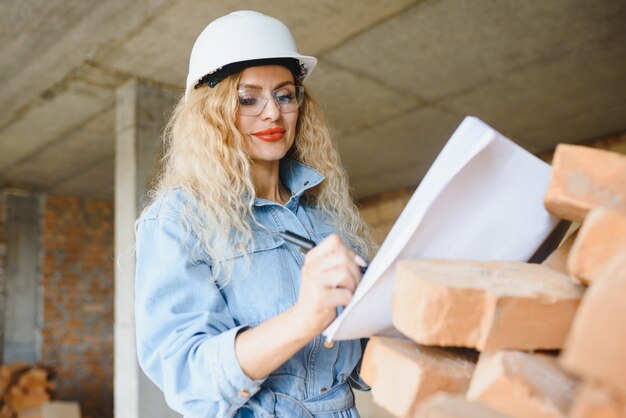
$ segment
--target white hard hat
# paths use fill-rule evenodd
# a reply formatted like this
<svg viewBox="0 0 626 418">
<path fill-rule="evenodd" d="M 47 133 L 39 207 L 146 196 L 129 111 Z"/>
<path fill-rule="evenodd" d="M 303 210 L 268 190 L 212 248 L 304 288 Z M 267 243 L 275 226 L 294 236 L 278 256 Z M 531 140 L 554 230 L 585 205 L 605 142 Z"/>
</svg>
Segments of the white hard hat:
<svg viewBox="0 0 626 418">
<path fill-rule="evenodd" d="M 217 77 L 212 84 L 216 84 L 228 74 L 219 74 L 224 71 L 226 66 L 230 66 L 230 73 L 234 72 L 232 64 L 240 63 L 234 67 L 237 71 L 253 65 L 260 65 L 273 59 L 283 58 L 297 60 L 300 80 L 304 81 L 316 66 L 317 61 L 316 57 L 301 55 L 298 51 L 293 37 L 287 26 L 278 19 L 253 11 L 236 11 L 213 21 L 199 35 L 193 47 L 190 58 L 189 69 L 186 85 L 186 96 L 196 86 L 201 79 L 213 74 Z"/>
</svg>

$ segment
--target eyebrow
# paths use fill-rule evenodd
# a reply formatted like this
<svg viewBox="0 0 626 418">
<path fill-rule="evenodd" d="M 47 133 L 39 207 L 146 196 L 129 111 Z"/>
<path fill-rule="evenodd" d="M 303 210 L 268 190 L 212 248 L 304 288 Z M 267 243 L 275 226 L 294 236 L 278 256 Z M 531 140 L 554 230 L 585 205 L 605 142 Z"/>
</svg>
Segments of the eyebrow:
<svg viewBox="0 0 626 418">
<path fill-rule="evenodd" d="M 262 87 L 254 84 L 245 83 L 238 85 L 238 88 L 247 88 L 251 89 L 262 90 Z M 274 90 L 278 89 L 287 85 L 295 85 L 294 82 L 290 81 L 283 81 L 274 87 L 273 90 Z"/>
</svg>

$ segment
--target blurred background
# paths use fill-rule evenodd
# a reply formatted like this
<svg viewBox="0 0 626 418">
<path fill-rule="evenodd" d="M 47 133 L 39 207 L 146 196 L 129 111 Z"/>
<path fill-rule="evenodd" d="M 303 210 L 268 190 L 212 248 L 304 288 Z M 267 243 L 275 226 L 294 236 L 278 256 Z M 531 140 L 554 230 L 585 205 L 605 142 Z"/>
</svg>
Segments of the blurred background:
<svg viewBox="0 0 626 418">
<path fill-rule="evenodd" d="M 421 0 L 263 0 L 0 0 L 0 336 L 3 364 L 21 360 L 48 365 L 56 371 L 55 398 L 78 401 L 84 417 L 120 417 L 177 416 L 167 410 L 161 396 L 141 373 L 135 360 L 133 306 L 133 221 L 143 205 L 162 150 L 161 133 L 168 114 L 183 92 L 189 56 L 195 38 L 210 21 L 233 10 L 252 9 L 275 16 L 291 27 L 301 52 L 319 57 L 319 64 L 307 84 L 323 104 L 362 212 L 381 242 L 429 166 L 465 115 L 477 116 L 531 152 L 548 162 L 557 143 L 578 143 L 626 153 L 626 3 L 622 0 Z M 365 396 L 359 396 L 363 417 L 385 417 Z"/>
</svg>

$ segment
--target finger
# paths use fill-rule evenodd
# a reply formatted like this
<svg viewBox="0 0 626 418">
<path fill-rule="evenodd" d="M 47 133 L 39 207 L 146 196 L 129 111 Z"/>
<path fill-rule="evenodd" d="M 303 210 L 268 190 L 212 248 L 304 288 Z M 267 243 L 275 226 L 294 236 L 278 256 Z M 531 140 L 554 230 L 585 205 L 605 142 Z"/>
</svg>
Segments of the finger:
<svg viewBox="0 0 626 418">
<path fill-rule="evenodd" d="M 331 234 L 312 249 L 306 254 L 312 259 L 317 259 L 325 256 L 342 250 L 343 249 L 347 249 L 338 234 Z"/>
<path fill-rule="evenodd" d="M 313 254 L 311 251 L 306 254 L 304 263 L 303 268 L 305 268 L 309 271 L 314 274 L 318 274 L 335 267 L 341 264 L 341 260 L 342 254 L 338 253 L 325 254 L 321 253 Z"/>
<path fill-rule="evenodd" d="M 344 288 L 349 290 L 353 293 L 356 289 L 356 284 L 354 279 L 348 272 L 344 270 L 345 271 L 338 271 L 334 274 L 330 274 L 326 275 L 322 281 L 323 285 L 328 288 Z"/>
<path fill-rule="evenodd" d="M 349 290 L 342 288 L 337 288 L 329 291 L 327 299 L 328 305 L 330 307 L 344 306 L 344 307 L 348 305 L 352 299 L 352 294 Z"/>
<path fill-rule="evenodd" d="M 347 253 L 338 256 L 338 260 L 335 266 L 337 268 L 344 266 L 348 269 L 355 283 L 355 288 L 360 282 L 362 277 L 361 270 L 355 259 L 356 254 L 349 250 Z"/>
<path fill-rule="evenodd" d="M 343 287 L 348 288 L 354 291 L 360 282 L 361 278 L 361 274 L 359 268 L 349 256 L 345 255 L 343 256 L 337 256 L 332 260 L 322 260 L 307 267 L 307 273 L 312 280 L 322 282 L 328 287 Z"/>
<path fill-rule="evenodd" d="M 366 261 L 359 255 L 355 253 L 354 254 L 354 259 L 356 264 L 360 267 L 365 268 L 368 266 Z"/>
<path fill-rule="evenodd" d="M 356 264 L 357 274 L 358 279 L 357 282 L 357 287 L 360 282 L 364 274 L 363 274 L 362 270 L 368 266 L 366 261 L 358 254 L 352 251 L 350 251 L 350 253 L 349 257 L 354 260 L 355 264 Z"/>
<path fill-rule="evenodd" d="M 354 265 L 358 271 L 358 267 L 354 261 L 348 253 L 334 253 L 336 254 L 331 254 L 317 260 L 314 260 L 311 264 L 311 269 L 318 272 L 323 273 L 340 267 L 346 265 Z"/>
<path fill-rule="evenodd" d="M 320 263 L 323 269 L 331 268 L 340 263 L 347 261 L 358 266 L 366 266 L 365 261 L 353 251 L 348 248 L 345 245 L 341 244 L 339 246 L 334 248 L 333 252 L 327 253 L 315 253 L 308 261 L 315 264 Z"/>
<path fill-rule="evenodd" d="M 354 284 L 354 291 L 358 286 L 362 277 L 359 266 L 355 262 L 353 258 L 348 255 L 345 261 L 344 265 L 350 277 Z"/>
</svg>

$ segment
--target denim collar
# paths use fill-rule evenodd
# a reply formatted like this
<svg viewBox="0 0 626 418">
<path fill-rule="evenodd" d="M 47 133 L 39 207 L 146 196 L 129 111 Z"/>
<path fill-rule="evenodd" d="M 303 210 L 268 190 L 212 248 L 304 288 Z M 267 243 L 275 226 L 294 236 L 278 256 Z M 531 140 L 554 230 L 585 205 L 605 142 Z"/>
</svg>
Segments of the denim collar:
<svg viewBox="0 0 626 418">
<path fill-rule="evenodd" d="M 283 183 L 291 192 L 291 197 L 289 201 L 285 206 L 297 205 L 299 198 L 305 191 L 320 184 L 324 178 L 320 173 L 311 167 L 303 163 L 286 158 L 280 160 L 280 167 L 279 172 L 280 178 Z M 254 206 L 263 206 L 277 203 L 270 200 L 259 198 L 255 198 L 254 202 Z"/>
</svg>

